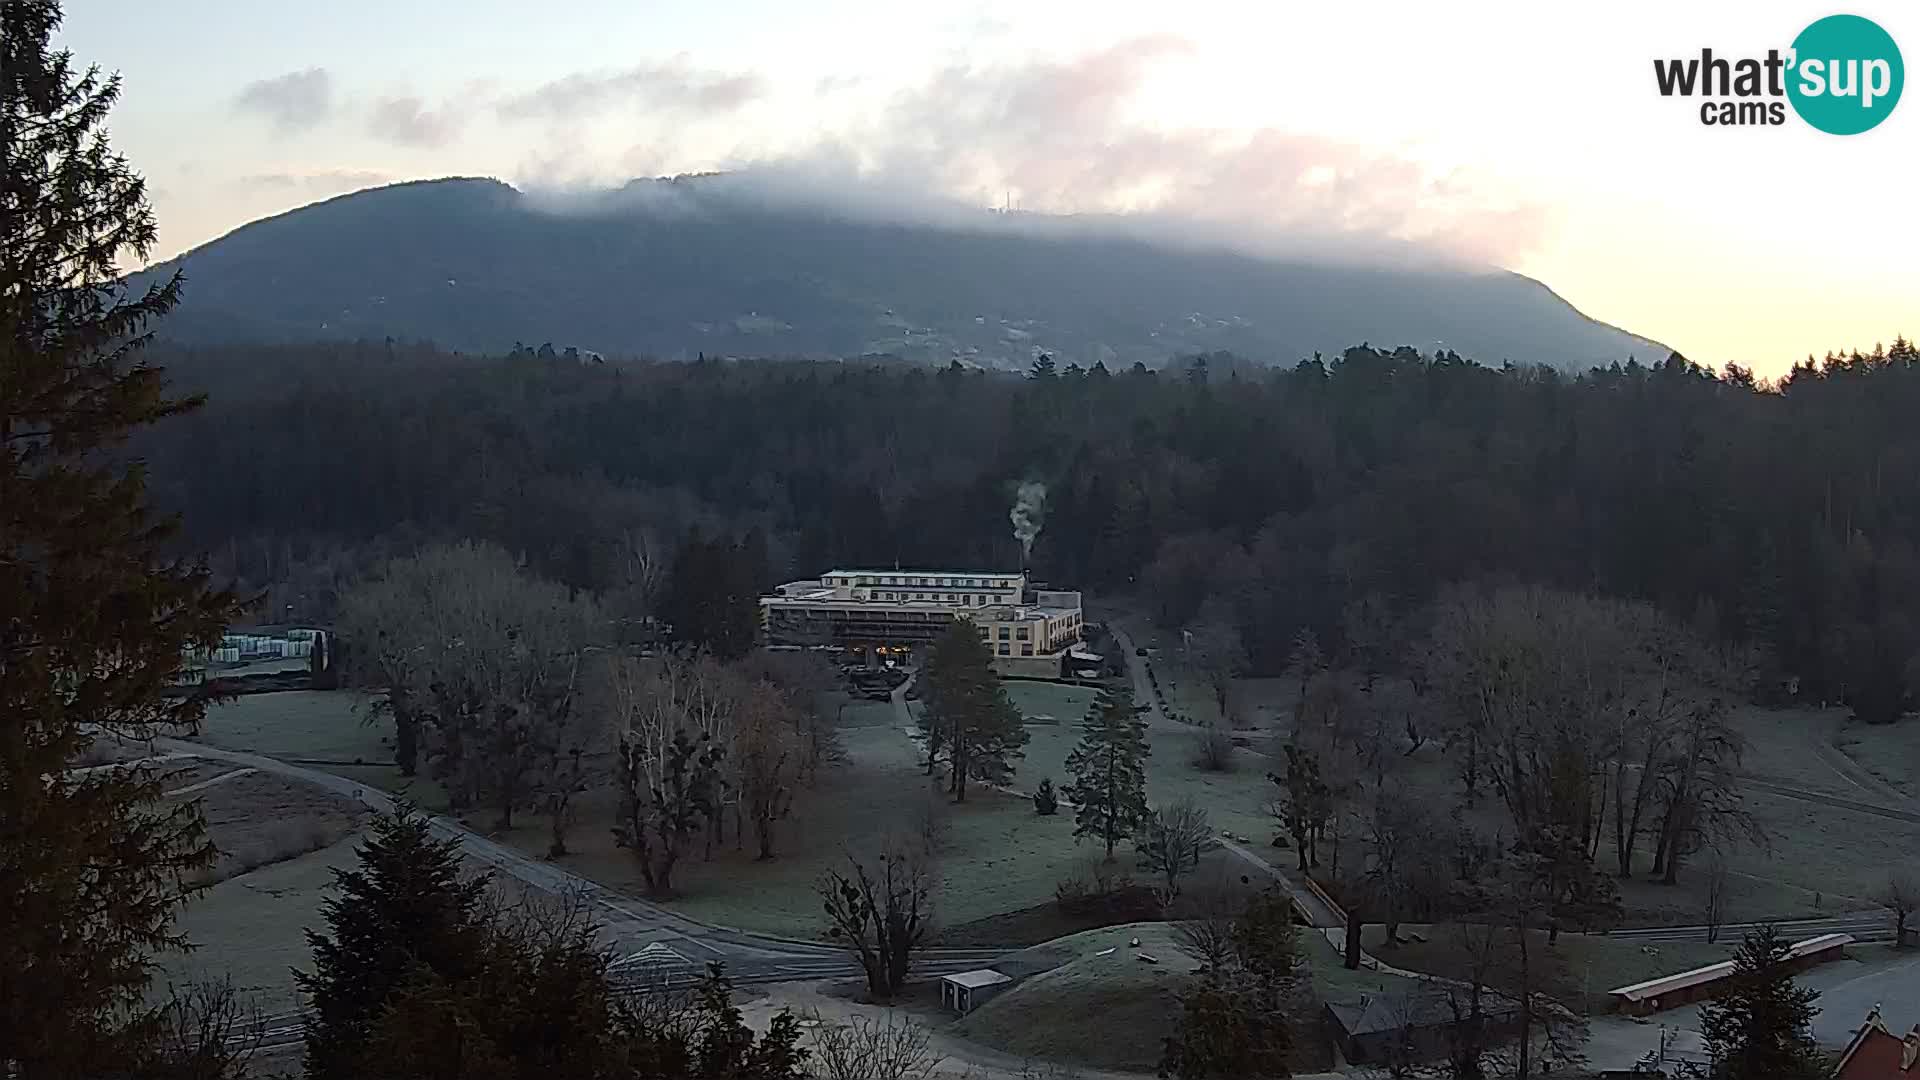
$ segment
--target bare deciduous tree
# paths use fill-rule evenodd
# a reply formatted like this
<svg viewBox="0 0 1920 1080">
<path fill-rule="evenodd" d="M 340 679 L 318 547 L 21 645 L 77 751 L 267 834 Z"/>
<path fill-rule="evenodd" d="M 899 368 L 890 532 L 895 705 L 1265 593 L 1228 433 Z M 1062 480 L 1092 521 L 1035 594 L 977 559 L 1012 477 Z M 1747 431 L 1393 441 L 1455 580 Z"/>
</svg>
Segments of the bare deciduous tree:
<svg viewBox="0 0 1920 1080">
<path fill-rule="evenodd" d="M 942 794 L 939 788 L 930 785 L 924 792 L 919 802 L 910 808 L 910 822 L 914 838 L 920 850 L 929 858 L 937 858 L 945 849 L 951 831 L 952 805 Z"/>
<path fill-rule="evenodd" d="M 1423 899 L 1443 895 L 1448 885 L 1443 846 L 1429 812 L 1390 788 L 1376 789 L 1361 826 L 1367 861 L 1360 873 L 1386 932 L 1388 946 L 1399 944 L 1399 928 L 1402 920 L 1415 914 L 1414 907 Z"/>
<path fill-rule="evenodd" d="M 1223 612 L 1217 611 L 1210 606 L 1182 633 L 1187 661 L 1205 682 L 1215 702 L 1218 722 L 1223 729 L 1231 729 L 1232 715 L 1230 709 L 1233 682 L 1244 665 L 1244 652 L 1239 634 Z"/>
<path fill-rule="evenodd" d="M 1173 906 L 1173 932 L 1186 951 L 1202 964 L 1206 972 L 1220 971 L 1233 960 L 1236 948 L 1236 933 L 1241 907 L 1225 888 L 1211 887 L 1191 891 Z"/>
<path fill-rule="evenodd" d="M 924 1027 L 889 1010 L 880 1018 L 856 1014 L 845 1024 L 822 1024 L 814 1029 L 811 1044 L 813 1064 L 821 1080 L 924 1080 L 932 1076 L 942 1056 L 931 1047 L 931 1033 Z"/>
<path fill-rule="evenodd" d="M 400 581 L 390 574 L 361 582 L 343 594 L 337 632 L 351 647 L 340 661 L 345 683 L 378 693 L 365 719 L 371 724 L 386 716 L 393 720 L 395 761 L 406 778 L 417 774 L 421 720 L 417 693 L 424 685 L 419 672 L 425 645 L 418 637 L 417 599 L 408 596 Z"/>
<path fill-rule="evenodd" d="M 712 821 L 721 814 L 727 781 L 722 769 L 728 748 L 723 740 L 731 735 L 734 701 L 717 665 L 671 656 L 652 661 L 617 655 L 601 670 L 617 736 L 615 840 L 635 852 L 650 891 L 661 896 L 671 892 L 672 871 L 695 836 L 706 830 L 710 844 Z"/>
<path fill-rule="evenodd" d="M 1908 924 L 1915 911 L 1920 909 L 1920 877 L 1911 871 L 1895 870 L 1873 895 L 1873 900 L 1886 908 L 1894 915 L 1896 923 L 1896 943 L 1901 946 L 1909 944 Z"/>
<path fill-rule="evenodd" d="M 755 655 L 751 660 L 758 665 L 756 673 L 774 684 L 787 699 L 799 746 L 797 777 L 802 781 L 810 783 L 822 765 L 842 761 L 845 754 L 838 723 L 846 698 L 840 692 L 840 678 L 830 662 L 819 653 L 811 651 L 767 651 Z"/>
<path fill-rule="evenodd" d="M 485 545 L 465 544 L 430 548 L 414 557 L 390 561 L 378 576 L 356 587 L 343 601 L 344 621 L 360 681 L 387 693 L 384 708 L 396 720 L 396 755 L 405 771 L 423 748 L 456 808 L 491 804 L 500 828 L 511 828 L 515 809 L 545 804 L 559 824 L 554 846 L 564 851 L 565 822 L 597 729 L 577 709 L 582 653 L 597 641 L 600 620 L 593 606 L 563 587 L 522 573 L 505 551 Z"/>
<path fill-rule="evenodd" d="M 139 1050 L 146 1059 L 137 1075 L 185 1080 L 230 1080 L 247 1074 L 247 1065 L 261 1041 L 259 1010 L 243 1004 L 229 978 L 214 982 L 202 982 L 175 988 L 156 1013 L 152 1039 Z"/>
<path fill-rule="evenodd" d="M 1224 721 L 1209 721 L 1194 732 L 1193 738 L 1195 751 L 1194 764 L 1202 770 L 1217 772 L 1229 771 L 1233 765 L 1234 746 L 1231 732 Z"/>
<path fill-rule="evenodd" d="M 1520 836 L 1545 828 L 1570 837 L 1589 858 L 1597 857 L 1609 812 L 1621 877 L 1632 874 L 1635 842 L 1650 831 L 1656 838 L 1655 871 L 1673 881 L 1681 859 L 1710 840 L 1763 839 L 1740 805 L 1736 783 L 1741 742 L 1726 722 L 1725 688 L 1739 680 L 1727 660 L 1649 605 L 1538 588 L 1454 589 L 1438 602 L 1429 636 L 1415 659 L 1421 684 L 1443 705 L 1445 741 L 1455 756 L 1469 802 L 1486 786 L 1503 802 Z"/>
<path fill-rule="evenodd" d="M 843 943 L 863 967 L 871 997 L 878 1002 L 891 1002 L 905 980 L 914 955 L 933 927 L 933 884 L 929 860 L 914 844 L 891 839 L 870 863 L 848 854 L 846 869 L 828 868 L 815 886 L 829 921 L 828 935 Z"/>
<path fill-rule="evenodd" d="M 1705 869 L 1704 882 L 1703 913 L 1709 944 L 1717 942 L 1721 927 L 1725 919 L 1730 873 L 1726 860 L 1720 852 L 1716 850 L 1710 855 Z"/>
<path fill-rule="evenodd" d="M 1203 855 L 1219 846 L 1207 814 L 1191 797 L 1186 797 L 1167 807 L 1153 811 L 1135 840 L 1140 867 L 1153 873 L 1161 880 L 1157 887 L 1163 907 L 1179 895 L 1179 880 L 1197 868 Z"/>
<path fill-rule="evenodd" d="M 771 683 L 761 682 L 749 689 L 739 708 L 735 754 L 741 790 L 741 801 L 755 830 L 759 860 L 773 859 L 774 822 L 784 818 L 792 805 L 799 759 L 797 738 L 788 703 Z"/>
</svg>

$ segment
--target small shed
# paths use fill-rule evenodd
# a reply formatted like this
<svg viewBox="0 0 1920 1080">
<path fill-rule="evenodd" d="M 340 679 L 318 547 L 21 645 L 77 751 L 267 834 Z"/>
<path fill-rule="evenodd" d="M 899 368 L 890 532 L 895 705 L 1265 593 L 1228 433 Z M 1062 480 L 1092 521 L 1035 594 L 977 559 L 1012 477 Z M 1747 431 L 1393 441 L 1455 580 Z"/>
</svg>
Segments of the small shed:
<svg viewBox="0 0 1920 1080">
<path fill-rule="evenodd" d="M 988 968 L 947 975 L 941 978 L 942 1005 L 954 1010 L 957 1014 L 964 1015 L 1007 988 L 1015 980 L 1010 975 Z"/>
</svg>

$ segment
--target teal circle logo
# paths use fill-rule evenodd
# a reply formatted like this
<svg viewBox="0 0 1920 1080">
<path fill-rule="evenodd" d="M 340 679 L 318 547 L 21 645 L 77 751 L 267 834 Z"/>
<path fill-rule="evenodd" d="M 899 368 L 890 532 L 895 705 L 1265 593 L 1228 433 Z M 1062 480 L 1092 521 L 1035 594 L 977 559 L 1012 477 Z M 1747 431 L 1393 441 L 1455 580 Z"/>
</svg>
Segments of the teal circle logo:
<svg viewBox="0 0 1920 1080">
<path fill-rule="evenodd" d="M 1874 128 L 1890 114 L 1900 98 L 1905 78 L 1901 53 L 1890 35 L 1875 22 L 1857 15 L 1843 14 L 1824 17 L 1806 27 L 1793 42 L 1793 68 L 1787 89 L 1790 104 L 1803 120 L 1821 131 L 1838 135 L 1858 134 Z"/>
</svg>

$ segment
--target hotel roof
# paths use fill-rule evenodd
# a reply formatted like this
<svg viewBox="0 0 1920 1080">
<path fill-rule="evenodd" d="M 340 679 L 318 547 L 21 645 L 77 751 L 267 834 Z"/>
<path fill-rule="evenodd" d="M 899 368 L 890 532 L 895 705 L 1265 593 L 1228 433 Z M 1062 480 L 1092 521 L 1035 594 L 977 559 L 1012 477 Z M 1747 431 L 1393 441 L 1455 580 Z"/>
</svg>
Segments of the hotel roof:
<svg viewBox="0 0 1920 1080">
<path fill-rule="evenodd" d="M 844 576 L 887 576 L 954 577 L 979 578 L 985 577 L 1004 578 L 1017 578 L 1025 576 L 1025 571 L 1011 570 L 955 570 L 904 568 L 856 568 L 852 569 L 834 569 L 823 574 L 821 578 Z"/>
</svg>

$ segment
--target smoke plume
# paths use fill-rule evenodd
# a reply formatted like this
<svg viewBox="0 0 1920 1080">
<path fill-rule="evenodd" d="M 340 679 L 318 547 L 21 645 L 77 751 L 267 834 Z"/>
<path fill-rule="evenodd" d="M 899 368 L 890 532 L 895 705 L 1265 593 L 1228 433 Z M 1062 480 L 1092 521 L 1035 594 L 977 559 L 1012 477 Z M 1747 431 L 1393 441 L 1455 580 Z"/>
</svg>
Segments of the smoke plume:
<svg viewBox="0 0 1920 1080">
<path fill-rule="evenodd" d="M 1043 527 L 1047 489 L 1044 484 L 1030 479 L 1019 486 L 1010 515 L 1014 537 L 1021 543 L 1023 568 L 1030 554 L 1032 545 Z"/>
</svg>

